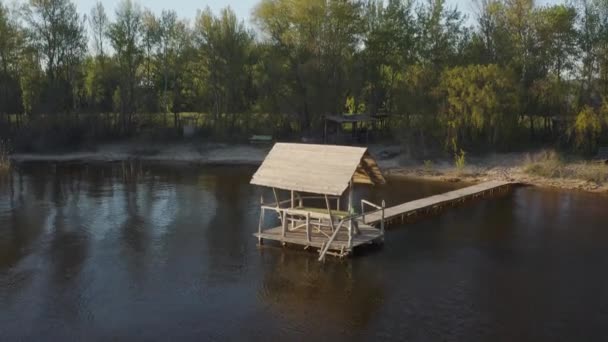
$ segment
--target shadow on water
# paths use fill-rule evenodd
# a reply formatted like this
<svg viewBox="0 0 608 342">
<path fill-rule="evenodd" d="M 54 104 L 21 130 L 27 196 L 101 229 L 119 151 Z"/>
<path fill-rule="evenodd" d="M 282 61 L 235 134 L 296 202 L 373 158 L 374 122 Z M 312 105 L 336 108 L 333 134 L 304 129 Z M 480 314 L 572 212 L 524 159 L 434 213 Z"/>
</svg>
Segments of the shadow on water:
<svg viewBox="0 0 608 342">
<path fill-rule="evenodd" d="M 69 178 L 55 172 L 52 177 L 50 198 L 52 215 L 47 234 L 50 234 L 50 246 L 49 253 L 51 254 L 49 260 L 53 263 L 54 275 L 55 280 L 59 282 L 68 281 L 73 278 L 79 273 L 88 254 L 88 229 L 83 223 L 80 213 L 80 195 L 82 176 L 79 172 L 72 172 Z"/>
<path fill-rule="evenodd" d="M 29 269 L 25 268 L 15 269 L 29 254 L 36 240 L 42 233 L 40 216 L 30 214 L 26 205 L 27 200 L 20 190 L 19 182 L 22 178 L 18 175 L 11 175 L 10 178 L 5 178 L 0 184 L 0 305 L 7 303 L 15 302 L 15 298 L 20 293 L 21 289 L 31 283 L 34 273 Z"/>
<path fill-rule="evenodd" d="M 255 248 L 255 244 L 247 243 L 253 241 L 251 225 L 252 220 L 257 213 L 257 193 L 253 187 L 243 187 L 249 180 L 249 175 L 237 170 L 222 169 L 222 173 L 206 179 L 206 185 L 217 204 L 205 231 L 205 238 L 207 254 L 206 258 L 211 282 L 222 281 L 229 281 L 232 276 L 244 273 L 247 262 L 246 258 L 249 251 Z M 234 272 L 225 272 L 230 269 Z"/>
<path fill-rule="evenodd" d="M 129 273 L 140 288 L 143 284 L 146 271 L 146 257 L 149 246 L 148 241 L 149 233 L 145 223 L 145 219 L 141 212 L 140 204 L 138 200 L 141 189 L 136 179 L 130 179 L 123 182 L 123 187 L 122 196 L 124 203 L 124 221 L 120 227 L 122 245 L 122 254 L 129 269 Z"/>
<path fill-rule="evenodd" d="M 31 252 L 32 246 L 44 232 L 45 213 L 48 212 L 48 206 L 37 206 L 37 202 L 45 201 L 46 195 L 46 188 L 43 183 L 32 182 L 18 168 L 0 179 L 0 229 L 0 272 L 16 265 Z"/>
</svg>

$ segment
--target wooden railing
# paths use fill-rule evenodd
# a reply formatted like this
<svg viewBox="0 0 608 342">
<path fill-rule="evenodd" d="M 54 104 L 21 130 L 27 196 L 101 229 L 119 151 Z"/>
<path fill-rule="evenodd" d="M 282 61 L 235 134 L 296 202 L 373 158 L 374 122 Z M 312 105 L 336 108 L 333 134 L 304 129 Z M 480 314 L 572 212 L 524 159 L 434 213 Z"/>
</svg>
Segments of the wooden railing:
<svg viewBox="0 0 608 342">
<path fill-rule="evenodd" d="M 325 196 L 302 196 L 298 193 L 294 193 L 294 202 L 298 201 L 297 202 L 297 206 L 304 207 L 305 202 L 310 200 L 325 201 Z M 291 205 L 292 199 L 285 199 L 287 200 L 282 200 L 277 203 L 276 201 L 271 203 L 264 203 L 262 199 L 261 203 L 269 206 L 278 207 L 282 207 L 285 205 Z M 340 200 L 341 200 L 340 196 L 327 196 L 328 199 L 335 203 L 335 208 L 330 208 L 333 210 L 340 210 Z"/>
<path fill-rule="evenodd" d="M 381 212 L 381 225 L 380 229 L 383 237 L 385 228 L 384 225 L 384 217 L 385 203 L 383 200 L 381 206 L 375 204 L 366 200 L 361 200 L 361 206 L 362 212 L 359 214 L 354 214 L 342 219 L 339 223 L 336 229 L 332 235 L 329 239 L 323 246 L 320 251 L 319 261 L 323 261 L 326 255 L 332 244 L 336 238 L 341 228 L 348 222 L 350 223 L 350 228 L 348 232 L 349 236 L 349 240 L 348 244 L 350 248 L 352 245 L 352 237 L 353 231 L 352 226 L 352 222 L 359 219 L 363 222 L 365 222 L 365 215 L 371 213 L 371 212 L 365 213 L 365 207 L 366 205 L 376 209 L 372 212 Z"/>
<path fill-rule="evenodd" d="M 361 216 L 364 223 L 365 221 L 365 216 L 372 213 L 381 212 L 381 221 L 380 219 L 381 230 L 382 234 L 384 234 L 385 226 L 384 222 L 386 205 L 384 200 L 382 201 L 382 205 L 380 206 L 366 200 L 362 199 L 361 202 Z M 365 205 L 375 208 L 377 210 L 370 212 L 366 213 L 365 210 Z"/>
<path fill-rule="evenodd" d="M 346 217 L 342 217 L 335 215 L 330 215 L 330 211 L 327 213 L 320 213 L 303 210 L 291 207 L 292 199 L 272 203 L 264 204 L 262 199 L 261 212 L 258 231 L 261 235 L 266 209 L 277 213 L 281 224 L 284 238 L 289 228 L 288 221 L 292 223 L 291 230 L 305 228 L 308 242 L 311 242 L 311 226 L 317 225 L 319 230 L 322 231 L 322 227 L 331 227 L 331 235 L 323 233 L 329 239 L 321 246 L 319 260 L 323 260 L 340 232 L 345 226 L 348 227 L 348 248 L 352 247 L 353 229 L 355 221 L 365 222 L 365 216 L 372 213 L 381 212 L 380 230 L 384 236 L 384 216 L 385 204 L 384 200 L 380 206 L 366 200 L 361 200 L 361 213 L 349 215 Z M 324 200 L 325 196 L 303 196 L 297 195 L 298 204 L 302 208 L 305 200 Z M 339 209 L 339 196 L 333 198 L 337 200 L 336 205 Z M 375 209 L 367 212 L 365 211 L 366 207 L 370 207 Z M 288 218 L 290 216 L 301 217 L 300 219 Z M 302 216 L 305 220 L 302 224 Z M 335 220 L 339 218 L 337 225 Z M 316 220 L 311 223 L 311 219 Z"/>
</svg>

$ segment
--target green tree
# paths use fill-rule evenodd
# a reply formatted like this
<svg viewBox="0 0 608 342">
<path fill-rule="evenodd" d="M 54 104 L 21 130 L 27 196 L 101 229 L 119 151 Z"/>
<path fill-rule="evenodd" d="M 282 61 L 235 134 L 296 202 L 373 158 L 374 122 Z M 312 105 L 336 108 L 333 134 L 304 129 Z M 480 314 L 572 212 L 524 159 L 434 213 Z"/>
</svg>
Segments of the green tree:
<svg viewBox="0 0 608 342">
<path fill-rule="evenodd" d="M 444 67 L 448 65 L 453 65 L 459 60 L 461 50 L 468 40 L 468 30 L 464 25 L 464 17 L 458 9 L 446 7 L 445 0 L 427 0 L 426 4 L 418 8 L 417 13 L 420 29 L 420 45 L 418 51 L 422 62 L 426 63 L 439 72 Z"/>
<path fill-rule="evenodd" d="M 181 66 L 187 51 L 190 47 L 191 32 L 187 26 L 187 23 L 178 19 L 175 11 L 162 11 L 159 22 L 159 46 L 158 53 L 156 58 L 161 77 L 160 97 L 161 111 L 174 113 L 174 126 L 179 127 L 177 112 L 178 114 L 179 87 L 177 83 L 178 74 L 183 71 Z"/>
<path fill-rule="evenodd" d="M 95 6 L 91 9 L 89 20 L 89 24 L 93 41 L 93 48 L 94 58 L 86 58 L 84 65 L 85 67 L 85 78 L 84 82 L 87 99 L 88 108 L 93 111 L 110 112 L 113 107 L 113 103 L 112 98 L 114 89 L 117 85 L 117 76 L 114 63 L 110 56 L 106 55 L 106 45 L 109 26 L 109 21 L 102 3 L 98 1 Z"/>
<path fill-rule="evenodd" d="M 536 28 L 537 34 L 541 48 L 541 59 L 546 63 L 546 67 L 556 78 L 560 83 L 564 75 L 572 71 L 577 53 L 576 10 L 572 7 L 564 5 L 553 5 L 555 6 L 546 7 L 539 9 L 535 14 L 537 23 Z"/>
<path fill-rule="evenodd" d="M 77 106 L 78 100 L 78 91 L 77 86 L 81 63 L 85 53 L 87 42 L 83 20 L 79 17 L 75 5 L 68 0 L 30 0 L 29 5 L 24 8 L 24 18 L 28 26 L 30 45 L 37 50 L 44 66 L 46 81 L 43 93 L 44 110 L 51 113 L 63 111 L 71 112 Z"/>
<path fill-rule="evenodd" d="M 21 96 L 19 80 L 20 59 L 23 54 L 23 30 L 18 24 L 14 13 L 0 2 L 0 114 L 17 114 L 22 110 L 21 105 Z"/>
<path fill-rule="evenodd" d="M 129 0 L 123 0 L 116 11 L 115 16 L 116 18 L 114 22 L 110 24 L 108 31 L 108 37 L 115 52 L 115 55 L 120 73 L 120 87 L 117 88 L 118 93 L 115 92 L 113 97 L 115 104 L 115 108 L 119 109 L 122 116 L 122 128 L 125 132 L 130 130 L 133 122 L 133 115 L 136 111 L 137 89 L 139 81 L 138 69 L 142 63 L 143 54 L 142 49 L 142 13 L 140 7 L 134 4 Z"/>
<path fill-rule="evenodd" d="M 98 1 L 95 5 L 90 12 L 89 23 L 91 30 L 91 34 L 93 38 L 94 48 L 97 55 L 101 60 L 105 56 L 104 43 L 106 40 L 106 38 L 109 22 L 108 18 L 106 14 L 105 9 L 102 2 Z"/>
<path fill-rule="evenodd" d="M 512 50 L 510 47 L 510 42 L 507 29 L 506 12 L 506 6 L 503 0 L 479 0 L 477 3 L 477 21 L 478 29 L 473 35 L 472 44 L 477 44 L 478 56 L 472 57 L 482 63 L 490 63 L 502 65 L 507 65 L 512 57 Z"/>
<path fill-rule="evenodd" d="M 153 62 L 159 48 L 160 36 L 160 20 L 149 10 L 147 9 L 143 11 L 141 19 L 142 23 L 141 33 L 142 37 L 143 55 L 143 68 L 144 70 L 141 82 L 144 89 L 144 95 L 143 106 L 146 112 L 157 112 L 159 108 L 157 99 L 158 95 L 156 87 L 155 77 L 159 72 L 155 70 L 156 64 Z"/>
<path fill-rule="evenodd" d="M 364 19 L 366 24 L 366 30 L 364 40 L 364 49 L 361 55 L 364 64 L 366 81 L 364 87 L 364 96 L 367 100 L 369 109 L 373 112 L 383 109 L 388 112 L 392 112 L 395 108 L 394 103 L 394 98 L 401 91 L 396 87 L 399 78 L 405 69 L 413 64 L 417 58 L 415 54 L 418 42 L 416 35 L 418 31 L 413 12 L 413 2 L 409 1 L 405 2 L 401 0 L 390 0 L 385 6 L 384 1 L 374 0 L 366 3 Z"/>
<path fill-rule="evenodd" d="M 284 92 L 288 96 L 286 109 L 298 117 L 301 129 L 306 131 L 310 129 L 314 123 L 319 123 L 323 114 L 341 112 L 346 99 L 349 94 L 349 71 L 353 63 L 353 57 L 358 47 L 360 47 L 362 8 L 361 1 L 323 0 L 262 0 L 254 11 L 254 20 L 265 36 L 269 38 L 274 50 L 276 60 L 284 64 L 284 83 L 287 88 Z"/>
<path fill-rule="evenodd" d="M 465 67 L 456 67 L 445 71 L 442 76 L 441 87 L 446 99 L 443 114 L 440 118 L 440 123 L 446 130 L 446 144 L 450 144 L 479 146 L 485 144 L 497 147 L 503 147 L 512 141 L 517 124 L 517 96 L 515 79 L 510 72 L 495 65 L 473 65 Z"/>
<path fill-rule="evenodd" d="M 570 82 L 564 82 L 564 78 L 569 78 L 573 73 L 578 51 L 576 41 L 576 10 L 572 7 L 561 5 L 537 8 L 534 14 L 536 38 L 538 46 L 538 66 L 539 72 L 532 82 L 529 93 L 531 97 L 530 102 L 533 108 L 530 112 L 544 119 L 544 127 L 546 134 L 551 132 L 550 118 L 554 116 L 563 116 L 569 112 L 569 95 L 571 91 Z"/>
<path fill-rule="evenodd" d="M 197 16 L 194 32 L 200 60 L 199 71 L 205 75 L 208 83 L 205 96 L 217 124 L 222 124 L 222 115 L 227 114 L 230 120 L 229 125 L 234 126 L 237 114 L 242 112 L 249 108 L 251 80 L 251 62 L 250 58 L 253 36 L 245 27 L 244 23 L 238 20 L 233 11 L 229 8 L 222 10 L 218 17 L 214 16 L 211 10 L 208 8 Z"/>
</svg>

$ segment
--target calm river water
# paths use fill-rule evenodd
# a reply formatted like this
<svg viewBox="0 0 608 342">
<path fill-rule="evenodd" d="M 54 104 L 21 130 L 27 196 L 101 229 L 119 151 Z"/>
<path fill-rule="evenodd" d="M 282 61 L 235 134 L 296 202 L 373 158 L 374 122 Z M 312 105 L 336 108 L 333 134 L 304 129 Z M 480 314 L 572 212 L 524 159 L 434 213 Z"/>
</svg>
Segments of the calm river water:
<svg viewBox="0 0 608 342">
<path fill-rule="evenodd" d="M 505 341 L 608 341 L 608 196 L 521 188 L 511 194 L 466 205 L 414 224 L 391 226 L 383 248 L 369 249 L 345 261 L 333 259 L 318 264 L 315 253 L 269 246 L 259 249 L 252 234 L 257 228 L 261 190 L 247 184 L 255 168 L 241 167 L 189 167 L 100 165 L 78 166 L 28 163 L 0 184 L 0 340 L 122 340 L 126 341 L 185 340 L 310 340 Z M 462 185 L 411 181 L 392 178 L 387 186 L 360 191 L 376 202 L 385 197 L 388 205 L 446 191 Z"/>
</svg>

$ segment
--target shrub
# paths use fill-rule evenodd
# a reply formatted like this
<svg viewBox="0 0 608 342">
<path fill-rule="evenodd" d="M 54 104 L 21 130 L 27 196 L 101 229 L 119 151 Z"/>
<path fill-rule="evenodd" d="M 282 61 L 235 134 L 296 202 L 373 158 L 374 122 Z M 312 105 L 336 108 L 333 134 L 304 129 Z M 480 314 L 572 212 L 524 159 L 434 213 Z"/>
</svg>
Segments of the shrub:
<svg viewBox="0 0 608 342">
<path fill-rule="evenodd" d="M 602 134 L 604 129 L 604 120 L 602 111 L 597 111 L 586 105 L 577 115 L 570 134 L 574 136 L 575 145 L 578 151 L 584 153 L 582 154 L 591 155 L 596 150 L 598 141 Z"/>
<path fill-rule="evenodd" d="M 433 168 L 433 161 L 429 160 L 425 160 L 424 163 L 424 168 L 426 172 L 431 172 Z"/>
<path fill-rule="evenodd" d="M 550 151 L 545 151 L 533 157 L 529 156 L 524 171 L 527 173 L 547 178 L 577 179 L 600 184 L 608 182 L 608 165 L 590 162 L 565 162 L 556 152 Z"/>
<path fill-rule="evenodd" d="M 458 171 L 463 171 L 466 165 L 466 153 L 464 150 L 460 149 L 459 151 L 455 152 L 454 157 L 455 165 Z"/>
<path fill-rule="evenodd" d="M 535 156 L 530 156 L 529 154 L 524 171 L 527 173 L 543 177 L 550 178 L 558 178 L 562 177 L 563 173 L 563 162 L 561 157 L 554 151 L 544 151 Z"/>
</svg>

